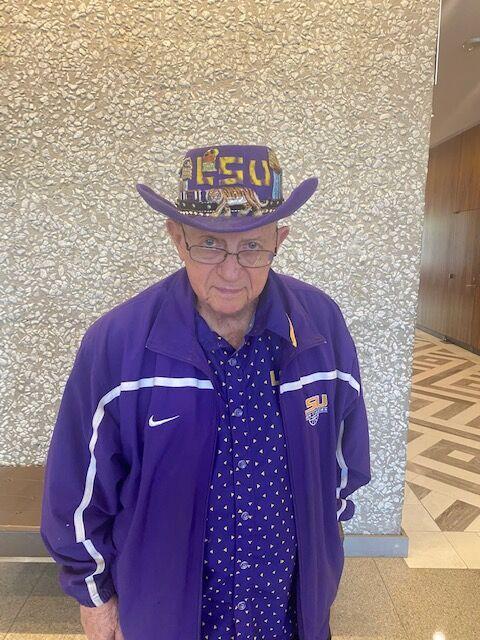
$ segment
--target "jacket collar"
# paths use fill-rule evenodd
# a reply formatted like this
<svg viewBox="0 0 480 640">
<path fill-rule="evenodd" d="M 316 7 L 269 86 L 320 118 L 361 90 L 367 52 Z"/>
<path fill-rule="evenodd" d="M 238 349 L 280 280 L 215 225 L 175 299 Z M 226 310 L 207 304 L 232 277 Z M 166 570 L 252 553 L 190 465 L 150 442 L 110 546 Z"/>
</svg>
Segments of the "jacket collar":
<svg viewBox="0 0 480 640">
<path fill-rule="evenodd" d="M 195 315 L 195 295 L 188 278 L 186 268 L 182 267 L 172 275 L 170 286 L 158 311 L 147 338 L 146 347 L 151 350 L 182 360 L 190 362 L 205 371 L 209 371 L 208 363 L 196 336 Z M 287 354 L 302 350 L 322 340 L 323 336 L 317 332 L 295 294 L 274 270 L 270 268 L 267 281 L 258 304 L 253 326 L 249 333 L 256 335 L 266 326 L 286 339 L 285 348 Z"/>
</svg>

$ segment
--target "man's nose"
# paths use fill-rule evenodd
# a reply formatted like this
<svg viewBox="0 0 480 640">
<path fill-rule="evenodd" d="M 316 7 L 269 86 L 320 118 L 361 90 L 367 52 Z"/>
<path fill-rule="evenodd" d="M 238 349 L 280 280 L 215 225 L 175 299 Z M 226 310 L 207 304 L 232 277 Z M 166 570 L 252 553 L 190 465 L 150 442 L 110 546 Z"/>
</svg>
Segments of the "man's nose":
<svg viewBox="0 0 480 640">
<path fill-rule="evenodd" d="M 218 265 L 218 269 L 220 273 L 224 278 L 232 281 L 236 279 L 240 274 L 243 269 L 243 267 L 238 263 L 237 256 L 233 254 L 228 254 L 223 262 Z"/>
</svg>

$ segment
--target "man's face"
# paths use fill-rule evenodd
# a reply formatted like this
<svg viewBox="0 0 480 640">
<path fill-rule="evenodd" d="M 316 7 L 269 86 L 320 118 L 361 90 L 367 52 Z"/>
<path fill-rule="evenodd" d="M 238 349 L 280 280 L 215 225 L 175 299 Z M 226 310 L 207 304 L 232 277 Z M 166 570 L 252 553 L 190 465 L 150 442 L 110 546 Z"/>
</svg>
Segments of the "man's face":
<svg viewBox="0 0 480 640">
<path fill-rule="evenodd" d="M 240 314 L 259 296 L 265 285 L 270 267 L 245 267 L 239 264 L 235 255 L 228 255 L 221 264 L 205 264 L 192 260 L 186 247 L 181 224 L 169 219 L 166 223 L 167 229 L 174 242 L 181 259 L 185 264 L 189 280 L 199 302 L 203 305 L 208 305 L 215 314 L 226 316 L 234 316 Z M 239 232 L 216 233 L 202 230 L 188 225 L 182 225 L 189 246 L 194 245 L 223 248 L 231 252 L 237 252 L 246 249 L 265 249 L 274 252 L 276 239 L 276 222 L 249 231 Z M 286 226 L 278 228 L 277 250 L 288 234 L 289 228 Z"/>
</svg>

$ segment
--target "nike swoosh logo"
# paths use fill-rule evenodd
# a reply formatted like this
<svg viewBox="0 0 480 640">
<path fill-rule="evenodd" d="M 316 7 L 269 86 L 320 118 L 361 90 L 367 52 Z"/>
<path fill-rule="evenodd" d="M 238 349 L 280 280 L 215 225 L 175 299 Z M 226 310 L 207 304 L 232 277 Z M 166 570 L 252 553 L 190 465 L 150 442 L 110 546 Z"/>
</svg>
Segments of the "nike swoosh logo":
<svg viewBox="0 0 480 640">
<path fill-rule="evenodd" d="M 179 417 L 179 415 L 178 415 L 164 419 L 157 421 L 154 420 L 152 415 L 149 420 L 149 426 L 154 427 L 170 421 Z"/>
</svg>

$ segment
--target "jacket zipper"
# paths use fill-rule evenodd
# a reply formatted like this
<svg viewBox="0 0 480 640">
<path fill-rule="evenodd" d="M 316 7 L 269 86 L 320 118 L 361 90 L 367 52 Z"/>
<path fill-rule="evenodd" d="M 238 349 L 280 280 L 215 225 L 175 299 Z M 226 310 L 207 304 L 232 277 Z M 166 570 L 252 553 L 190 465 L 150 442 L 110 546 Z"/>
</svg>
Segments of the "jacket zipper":
<svg viewBox="0 0 480 640">
<path fill-rule="evenodd" d="M 297 590 L 298 592 L 298 605 L 297 619 L 299 640 L 305 640 L 303 618 L 301 603 L 301 599 L 302 587 L 301 588 L 302 577 L 304 574 L 300 541 L 300 537 L 297 533 L 298 561 Z M 290 455 L 289 453 L 290 449 L 288 439 L 288 429 L 284 428 L 285 433 L 287 453 L 287 459 L 289 470 L 289 475 L 291 480 L 294 509 L 295 514 L 298 514 L 296 493 L 295 489 L 293 475 L 291 472 L 292 468 Z M 295 350 L 291 356 L 283 363 L 283 367 L 281 374 L 285 371 L 286 366 L 297 356 L 304 351 L 310 348 L 327 341 L 323 336 L 299 351 Z M 283 375 L 279 374 L 279 400 L 282 407 L 284 403 L 280 389 L 282 382 Z M 286 415 L 284 409 L 282 417 Z"/>
<path fill-rule="evenodd" d="M 300 537 L 297 533 L 298 559 L 298 566 L 297 585 L 299 609 L 297 617 L 299 640 L 304 640 L 304 634 L 303 621 L 300 602 L 301 602 L 301 594 L 302 590 L 301 585 L 301 579 L 303 575 L 302 564 L 303 566 L 300 541 Z M 287 454 L 287 458 L 289 470 L 289 473 L 292 485 L 292 491 L 295 514 L 298 514 L 296 494 L 293 477 L 291 472 L 292 466 L 289 451 L 290 450 L 288 436 L 288 429 L 285 428 Z M 282 394 L 279 393 L 279 399 L 282 406 L 283 406 Z M 278 383 L 281 384 L 281 378 Z M 283 411 L 283 415 L 285 415 L 285 411 Z"/>
<path fill-rule="evenodd" d="M 212 479 L 216 451 L 218 438 L 218 424 L 220 417 L 218 410 L 218 406 L 216 403 L 216 408 L 215 423 L 214 427 L 215 431 L 214 444 L 210 460 L 210 469 L 205 501 L 204 508 L 204 521 L 202 537 L 202 550 L 201 557 L 200 578 L 199 593 L 198 597 L 199 601 L 197 620 L 197 627 L 198 631 L 197 640 L 201 640 L 201 620 L 202 598 L 203 572 L 203 562 L 205 543 L 205 536 L 207 517 L 207 512 L 209 500 L 209 489 Z"/>
</svg>

